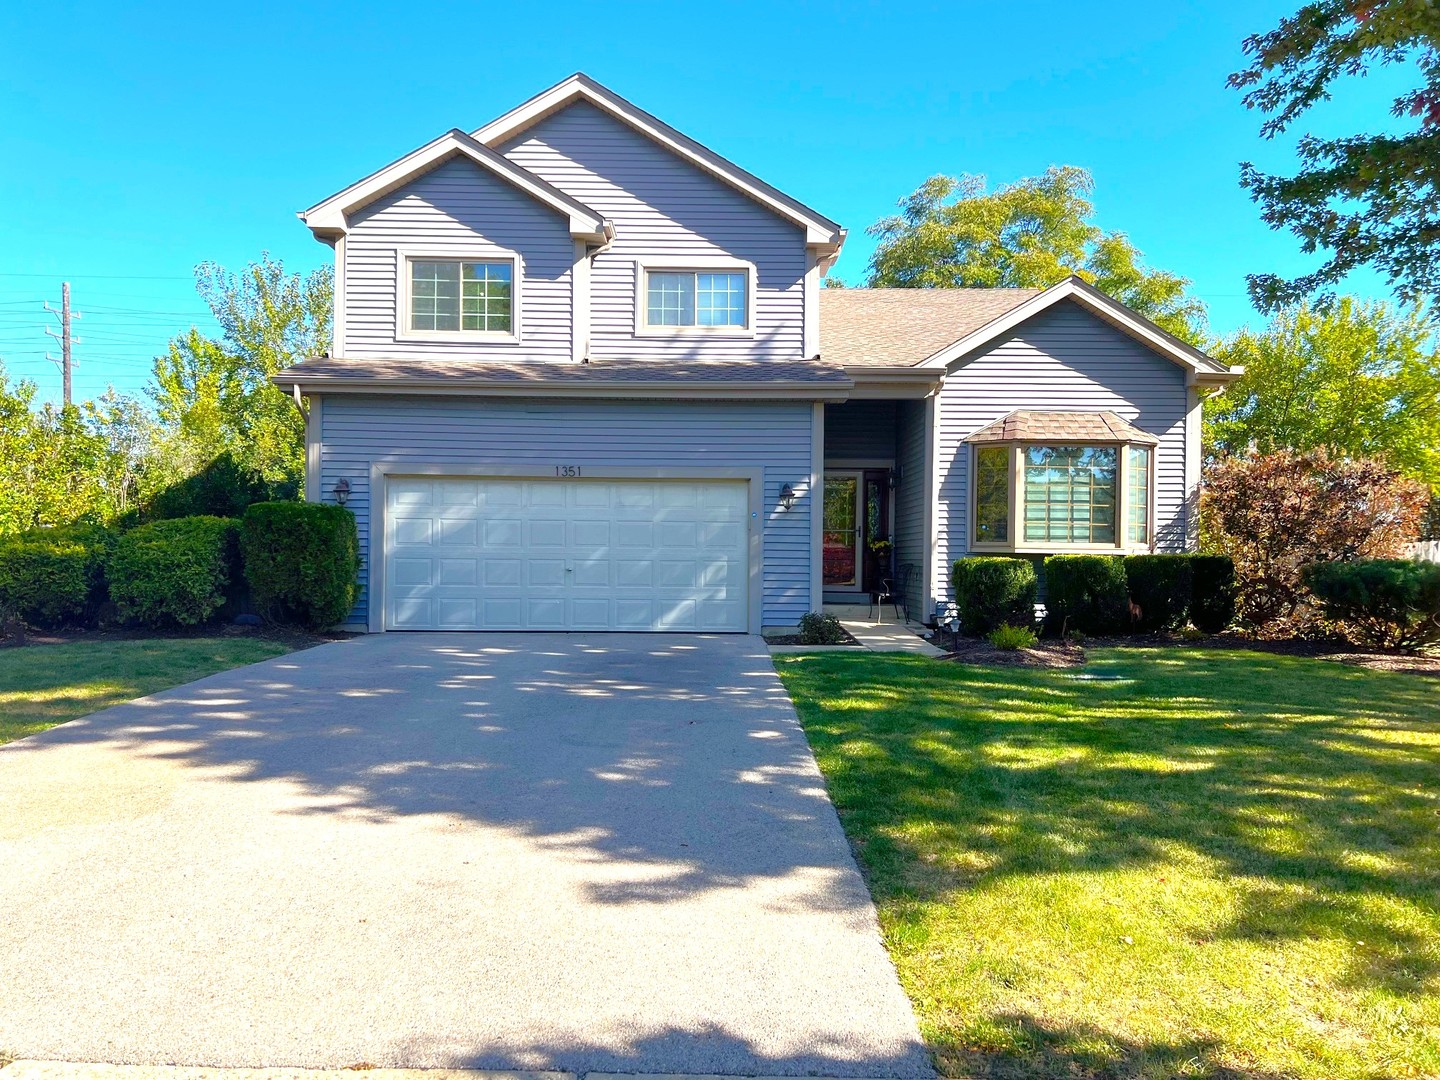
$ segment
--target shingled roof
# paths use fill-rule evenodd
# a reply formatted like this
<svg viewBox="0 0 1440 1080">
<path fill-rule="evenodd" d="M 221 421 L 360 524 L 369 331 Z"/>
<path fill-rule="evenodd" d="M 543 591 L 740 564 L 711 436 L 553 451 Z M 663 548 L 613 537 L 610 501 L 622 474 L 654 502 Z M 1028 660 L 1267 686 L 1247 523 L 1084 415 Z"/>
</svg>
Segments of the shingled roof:
<svg viewBox="0 0 1440 1080">
<path fill-rule="evenodd" d="M 1018 410 L 970 434 L 965 442 L 977 443 L 1024 441 L 1075 442 L 1124 442 L 1152 445 L 1158 444 L 1158 439 L 1110 411 L 1086 412 L 1065 412 Z"/>
<path fill-rule="evenodd" d="M 936 288 L 932 289 L 885 288 L 820 290 L 820 356 L 823 361 L 845 367 L 908 367 L 918 364 L 1043 292 L 1039 289 Z"/>
<path fill-rule="evenodd" d="M 708 392 L 745 391 L 762 395 L 766 392 L 846 393 L 854 384 L 839 367 L 813 361 L 702 361 L 602 360 L 582 364 L 413 359 L 339 359 L 326 357 L 305 360 L 272 376 L 273 383 L 285 388 L 336 387 L 383 392 L 402 387 L 417 389 L 550 393 L 559 391 L 632 396 L 651 390 L 666 395 L 680 391 L 699 397 Z"/>
</svg>

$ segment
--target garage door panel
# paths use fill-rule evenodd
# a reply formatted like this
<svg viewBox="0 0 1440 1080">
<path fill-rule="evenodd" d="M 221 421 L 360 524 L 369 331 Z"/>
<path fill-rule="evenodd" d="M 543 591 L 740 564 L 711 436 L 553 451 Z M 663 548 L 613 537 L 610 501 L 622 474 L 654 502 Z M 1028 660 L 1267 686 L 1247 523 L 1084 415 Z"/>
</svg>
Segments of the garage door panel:
<svg viewBox="0 0 1440 1080">
<path fill-rule="evenodd" d="M 745 631 L 748 606 L 748 488 L 744 482 L 531 480 L 444 478 L 419 481 L 392 478 L 387 488 L 387 625 L 396 629 L 485 629 L 683 631 Z"/>
</svg>

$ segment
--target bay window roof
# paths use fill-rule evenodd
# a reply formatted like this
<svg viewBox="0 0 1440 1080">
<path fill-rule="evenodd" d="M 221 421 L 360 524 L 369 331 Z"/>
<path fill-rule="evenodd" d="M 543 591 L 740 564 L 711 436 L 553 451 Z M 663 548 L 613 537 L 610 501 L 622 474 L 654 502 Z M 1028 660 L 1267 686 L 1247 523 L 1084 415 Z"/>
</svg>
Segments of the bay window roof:
<svg viewBox="0 0 1440 1080">
<path fill-rule="evenodd" d="M 1124 443 L 1156 446 L 1160 440 L 1110 411 L 1074 412 L 1017 410 L 971 434 L 965 441 L 971 443 L 1052 442 L 1077 443 Z"/>
</svg>

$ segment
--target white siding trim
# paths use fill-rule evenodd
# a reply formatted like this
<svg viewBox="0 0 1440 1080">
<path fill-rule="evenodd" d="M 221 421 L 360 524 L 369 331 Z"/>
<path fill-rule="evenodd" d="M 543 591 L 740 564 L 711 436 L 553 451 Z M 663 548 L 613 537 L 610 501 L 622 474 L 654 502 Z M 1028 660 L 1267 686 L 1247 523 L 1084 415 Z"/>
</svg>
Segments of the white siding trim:
<svg viewBox="0 0 1440 1080">
<path fill-rule="evenodd" d="M 335 256 L 335 267 L 333 285 L 334 303 L 331 356 L 345 357 L 346 317 L 346 295 L 345 236 L 341 234 L 335 238 L 334 246 Z"/>
<path fill-rule="evenodd" d="M 823 571 L 823 532 L 825 404 L 818 402 L 813 405 L 812 420 L 812 456 L 809 489 L 811 517 L 811 591 L 810 610 L 819 612 L 823 609 L 824 576 Z"/>
<path fill-rule="evenodd" d="M 418 463 L 402 460 L 378 460 L 370 462 L 370 501 L 367 629 L 373 633 L 385 632 L 386 525 L 387 483 L 394 476 L 481 477 L 556 479 L 554 467 L 483 465 L 444 462 Z M 663 468 L 599 466 L 585 468 L 585 479 L 605 480 L 634 479 L 680 480 L 742 479 L 748 482 L 747 619 L 748 633 L 762 633 L 763 599 L 763 560 L 764 468 Z"/>
<path fill-rule="evenodd" d="M 818 293 L 821 277 L 821 259 L 813 249 L 808 249 L 807 254 L 807 263 L 804 281 L 803 298 L 803 319 L 802 354 L 806 359 L 818 357 L 820 350 L 820 326 Z"/>
<path fill-rule="evenodd" d="M 572 360 L 577 363 L 585 361 L 588 357 L 588 346 L 590 331 L 591 281 L 590 276 L 591 266 L 587 242 L 575 241 L 575 258 L 571 273 L 572 296 Z"/>
<path fill-rule="evenodd" d="M 1185 528 L 1185 544 L 1187 551 L 1199 550 L 1199 500 L 1201 483 L 1202 449 L 1202 412 L 1204 396 L 1198 387 L 1192 385 L 1187 388 L 1188 395 L 1184 437 L 1184 468 L 1185 510 L 1187 517 Z"/>
</svg>

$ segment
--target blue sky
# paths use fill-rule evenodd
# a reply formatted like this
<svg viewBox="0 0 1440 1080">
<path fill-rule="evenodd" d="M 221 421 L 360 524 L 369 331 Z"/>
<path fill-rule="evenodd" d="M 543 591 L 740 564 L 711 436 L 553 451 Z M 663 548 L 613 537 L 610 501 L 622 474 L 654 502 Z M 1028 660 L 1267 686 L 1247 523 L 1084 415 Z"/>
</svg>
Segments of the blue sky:
<svg viewBox="0 0 1440 1080">
<path fill-rule="evenodd" d="M 294 213 L 451 127 L 478 126 L 578 69 L 848 227 L 851 237 L 835 273 L 853 283 L 863 276 L 871 246 L 864 230 L 930 174 L 973 172 L 1001 184 L 1063 163 L 1094 172 L 1098 222 L 1127 232 L 1152 264 L 1191 277 L 1219 333 L 1259 321 L 1244 292 L 1247 271 L 1294 273 L 1309 266 L 1288 234 L 1270 233 L 1237 182 L 1239 160 L 1285 170 L 1293 141 L 1266 143 L 1224 77 L 1242 64 L 1242 38 L 1273 26 L 1298 0 L 1233 3 L 828 4 L 733 1 L 723 7 L 677 4 L 397 4 L 368 2 L 207 5 L 159 1 L 142 4 L 8 4 L 0 12 L 0 355 L 11 375 L 37 379 L 43 398 L 59 397 L 59 374 L 43 353 L 57 354 L 39 301 L 59 302 L 61 280 L 71 280 L 78 312 L 76 398 L 144 388 L 152 356 L 189 324 L 215 329 L 193 289 L 192 266 L 207 258 L 237 268 L 267 249 L 297 271 L 319 266 L 330 252 L 311 238 Z M 1352 85 L 1307 126 L 1329 133 L 1380 128 L 1403 71 Z M 1383 282 L 1363 276 L 1352 287 L 1364 295 L 1384 296 Z"/>
</svg>

